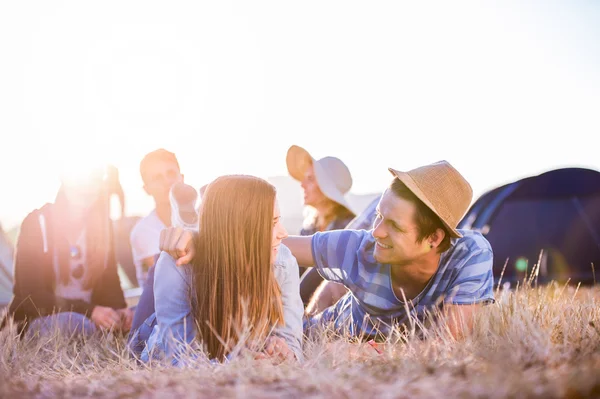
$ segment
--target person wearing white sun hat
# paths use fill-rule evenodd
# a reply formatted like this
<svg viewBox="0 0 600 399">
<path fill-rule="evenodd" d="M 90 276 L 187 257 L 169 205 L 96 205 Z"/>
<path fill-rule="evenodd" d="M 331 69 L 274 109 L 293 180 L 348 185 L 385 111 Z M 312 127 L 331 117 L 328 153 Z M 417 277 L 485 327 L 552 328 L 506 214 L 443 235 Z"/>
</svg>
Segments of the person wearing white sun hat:
<svg viewBox="0 0 600 399">
<path fill-rule="evenodd" d="M 288 171 L 293 178 L 301 183 L 304 193 L 304 205 L 314 208 L 315 213 L 309 216 L 303 229 L 304 235 L 312 234 L 317 231 L 324 231 L 344 228 L 355 216 L 355 211 L 345 196 L 350 190 L 353 182 L 349 169 L 339 158 L 329 156 L 316 160 L 303 148 L 292 144 L 287 153 L 286 162 Z"/>
<path fill-rule="evenodd" d="M 286 163 L 289 174 L 296 180 L 300 182 L 304 192 L 304 205 L 310 208 L 300 234 L 302 236 L 308 236 L 320 231 L 340 230 L 345 228 L 355 217 L 356 213 L 352 206 L 345 197 L 350 190 L 353 182 L 351 174 L 347 166 L 338 157 L 328 156 L 317 160 L 305 149 L 294 144 L 287 150 Z M 308 273 L 310 269 L 301 268 L 300 272 L 304 276 L 301 283 L 301 296 L 306 306 L 316 289 L 323 280 L 318 273 Z"/>
</svg>

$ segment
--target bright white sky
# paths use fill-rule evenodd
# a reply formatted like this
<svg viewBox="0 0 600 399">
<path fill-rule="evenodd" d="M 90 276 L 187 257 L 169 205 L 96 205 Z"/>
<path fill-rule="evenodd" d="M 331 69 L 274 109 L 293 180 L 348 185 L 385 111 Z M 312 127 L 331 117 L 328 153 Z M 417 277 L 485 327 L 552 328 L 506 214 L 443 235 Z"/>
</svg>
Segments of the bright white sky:
<svg viewBox="0 0 600 399">
<path fill-rule="evenodd" d="M 404 170 L 446 158 L 471 182 L 476 196 L 495 186 L 520 177 L 567 165 L 600 168 L 600 151 L 596 143 L 600 127 L 600 5 L 599 1 L 505 1 L 483 6 L 481 2 L 317 1 L 101 1 L 0 1 L 0 206 L 0 221 L 7 229 L 20 222 L 26 213 L 55 198 L 60 170 L 68 163 L 81 168 L 93 161 L 108 161 L 120 168 L 130 214 L 145 214 L 153 204 L 143 191 L 137 165 L 144 154 L 161 146 L 177 153 L 187 181 L 197 187 L 224 173 L 248 173 L 265 177 L 286 174 L 285 152 L 292 143 L 305 147 L 317 158 L 332 154 L 346 161 L 354 177 L 353 193 L 380 192 L 389 181 L 388 166 Z"/>
</svg>

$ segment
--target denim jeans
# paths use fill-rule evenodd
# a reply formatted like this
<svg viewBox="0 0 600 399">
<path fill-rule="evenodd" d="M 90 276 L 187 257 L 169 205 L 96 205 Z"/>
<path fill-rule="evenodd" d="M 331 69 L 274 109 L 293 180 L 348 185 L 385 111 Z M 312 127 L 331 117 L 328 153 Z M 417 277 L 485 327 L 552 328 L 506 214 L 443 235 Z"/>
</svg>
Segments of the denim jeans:
<svg viewBox="0 0 600 399">
<path fill-rule="evenodd" d="M 154 280 L 155 264 L 148 269 L 148 278 L 146 279 L 140 299 L 135 309 L 134 317 L 132 323 L 131 331 L 133 332 L 137 330 L 146 319 L 155 312 L 154 301 L 154 293 L 153 282 Z"/>
<path fill-rule="evenodd" d="M 62 312 L 48 316 L 40 317 L 35 319 L 31 322 L 27 331 L 27 334 L 31 336 L 36 334 L 43 335 L 52 334 L 58 331 L 61 335 L 68 336 L 83 335 L 88 336 L 97 331 L 97 327 L 92 320 L 82 314 L 73 312 Z"/>
<path fill-rule="evenodd" d="M 156 319 L 154 316 L 150 321 L 149 317 L 155 315 L 154 294 L 154 290 L 153 285 L 154 281 L 155 265 L 154 265 L 148 269 L 148 273 L 140 299 L 136 307 L 128 340 L 131 351 L 138 356 L 141 354 L 153 328 Z"/>
</svg>

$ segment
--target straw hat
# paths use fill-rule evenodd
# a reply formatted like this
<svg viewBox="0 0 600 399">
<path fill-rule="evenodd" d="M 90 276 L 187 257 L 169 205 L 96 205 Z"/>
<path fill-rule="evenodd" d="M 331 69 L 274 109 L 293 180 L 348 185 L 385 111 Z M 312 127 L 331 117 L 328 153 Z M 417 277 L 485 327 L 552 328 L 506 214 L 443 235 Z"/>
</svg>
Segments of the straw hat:
<svg viewBox="0 0 600 399">
<path fill-rule="evenodd" d="M 452 237 L 458 238 L 463 236 L 456 229 L 459 222 L 466 212 L 471 202 L 473 193 L 470 185 L 459 172 L 446 161 L 440 161 L 435 163 L 417 168 L 407 172 L 401 172 L 389 167 L 389 171 L 403 183 L 416 196 L 437 215 L 449 230 Z"/>
<path fill-rule="evenodd" d="M 312 164 L 314 168 L 314 173 L 319 187 L 321 191 L 326 197 L 335 202 L 342 205 L 355 214 L 357 213 L 348 202 L 345 197 L 352 187 L 352 178 L 349 169 L 339 158 L 333 157 L 326 157 L 316 160 L 304 149 L 293 144 L 288 150 L 286 158 L 286 162 L 289 174 L 298 181 L 303 181 L 307 168 Z"/>
</svg>

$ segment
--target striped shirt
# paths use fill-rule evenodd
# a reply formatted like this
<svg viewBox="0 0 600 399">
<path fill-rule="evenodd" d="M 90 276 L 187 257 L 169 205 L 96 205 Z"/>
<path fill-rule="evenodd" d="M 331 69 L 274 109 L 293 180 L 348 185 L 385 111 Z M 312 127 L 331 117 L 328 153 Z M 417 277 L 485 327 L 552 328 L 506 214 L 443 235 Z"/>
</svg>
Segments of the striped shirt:
<svg viewBox="0 0 600 399">
<path fill-rule="evenodd" d="M 345 227 L 346 229 L 363 230 L 369 230 L 373 228 L 374 224 L 377 214 L 376 210 L 381 198 L 381 194 L 375 198 L 369 204 L 362 212 L 349 222 L 349 224 Z"/>
<path fill-rule="evenodd" d="M 480 233 L 468 230 L 459 230 L 464 237 L 451 240 L 451 247 L 441 255 L 438 269 L 422 292 L 407 304 L 397 297 L 393 291 L 389 264 L 381 264 L 376 262 L 373 257 L 375 241 L 370 230 L 341 230 L 329 232 L 316 233 L 312 239 L 312 252 L 318 272 L 327 280 L 344 284 L 350 290 L 336 304 L 308 320 L 305 327 L 331 323 L 339 333 L 348 333 L 353 336 L 381 334 L 388 335 L 393 325 L 400 324 L 408 324 L 407 311 L 419 320 L 424 321 L 427 311 L 444 303 L 451 304 L 465 304 L 490 303 L 494 301 L 492 268 L 493 256 L 490 244 Z"/>
</svg>

